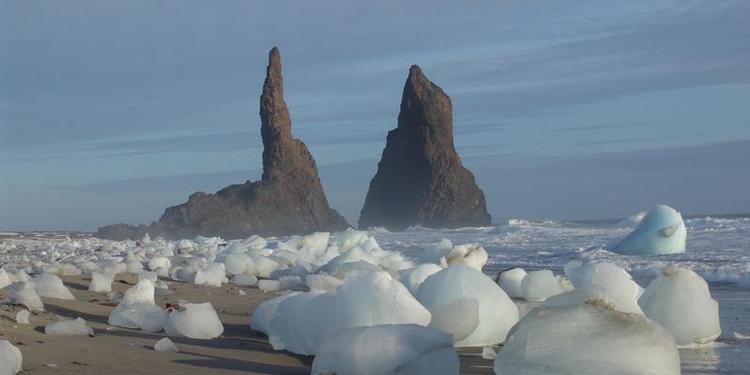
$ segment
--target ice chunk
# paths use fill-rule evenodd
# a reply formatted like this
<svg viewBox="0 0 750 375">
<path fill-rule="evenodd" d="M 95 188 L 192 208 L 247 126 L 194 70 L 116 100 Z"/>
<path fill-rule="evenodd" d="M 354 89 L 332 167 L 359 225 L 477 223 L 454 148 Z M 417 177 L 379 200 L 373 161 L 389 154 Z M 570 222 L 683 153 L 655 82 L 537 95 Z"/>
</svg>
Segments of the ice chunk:
<svg viewBox="0 0 750 375">
<path fill-rule="evenodd" d="M 275 292 L 281 290 L 281 283 L 277 280 L 259 280 L 257 284 L 259 290 L 260 290 L 265 293 L 271 292 Z"/>
<path fill-rule="evenodd" d="M 241 253 L 234 253 L 226 256 L 223 261 L 227 273 L 232 275 L 236 275 L 245 273 L 250 274 L 255 274 L 255 268 L 252 259 L 247 254 Z"/>
<path fill-rule="evenodd" d="M 442 239 L 441 241 L 435 244 L 426 247 L 422 252 L 418 253 L 416 257 L 422 262 L 439 264 L 441 258 L 446 258 L 454 247 L 451 241 L 447 239 Z"/>
<path fill-rule="evenodd" d="M 36 276 L 33 280 L 33 282 L 37 292 L 40 297 L 55 298 L 65 300 L 75 300 L 75 298 L 67 287 L 65 287 L 62 281 L 58 276 L 47 273 Z"/>
<path fill-rule="evenodd" d="M 0 340 L 0 375 L 14 375 L 22 371 L 22 367 L 23 357 L 21 351 L 7 340 Z"/>
<path fill-rule="evenodd" d="M 168 337 L 164 337 L 156 342 L 154 345 L 154 350 L 158 352 L 176 353 L 180 351 L 179 350 L 176 346 Z"/>
<path fill-rule="evenodd" d="M 420 285 L 430 276 L 442 270 L 443 268 L 433 263 L 425 263 L 419 265 L 412 269 L 405 271 L 401 279 L 404 284 L 414 296 L 416 294 Z"/>
<path fill-rule="evenodd" d="M 313 289 L 331 291 L 335 290 L 342 282 L 342 280 L 332 276 L 325 274 L 313 274 L 305 276 L 305 282 L 309 289 Z"/>
<path fill-rule="evenodd" d="M 537 307 L 524 317 L 511 331 L 503 347 L 497 354 L 494 364 L 495 374 L 513 374 L 540 375 L 547 374 L 643 374 L 680 375 L 680 359 L 674 339 L 667 330 L 642 315 L 625 313 L 613 310 L 600 303 L 588 303 L 583 305 L 548 307 Z"/>
<path fill-rule="evenodd" d="M 112 291 L 112 284 L 114 279 L 114 275 L 110 273 L 103 273 L 95 272 L 91 274 L 91 281 L 89 285 L 89 291 L 98 292 L 102 292 L 106 293 Z"/>
<path fill-rule="evenodd" d="M 48 335 L 81 336 L 94 336 L 94 331 L 92 328 L 88 327 L 85 320 L 79 317 L 74 320 L 64 320 L 55 322 L 45 326 L 45 334 Z"/>
<path fill-rule="evenodd" d="M 58 273 L 63 276 L 77 276 L 82 274 L 82 271 L 77 267 L 73 264 L 65 263 L 64 264 L 60 264 L 58 268 Z"/>
<path fill-rule="evenodd" d="M 306 290 L 307 286 L 300 277 L 296 276 L 285 276 L 275 280 L 260 280 L 257 284 L 259 289 L 264 292 L 273 292 L 281 290 Z"/>
<path fill-rule="evenodd" d="M 220 263 L 211 263 L 206 267 L 202 269 L 197 271 L 195 275 L 195 279 L 194 284 L 199 285 L 206 285 L 220 287 L 222 283 L 228 282 L 228 280 L 225 275 L 226 273 L 224 264 Z"/>
<path fill-rule="evenodd" d="M 706 344 L 716 339 L 721 333 L 718 302 L 712 299 L 707 283 L 692 270 L 675 266 L 669 266 L 647 287 L 640 299 L 639 303 L 647 317 L 659 323 L 671 332 L 674 336 L 678 345 L 685 347 Z"/>
<path fill-rule="evenodd" d="M 10 276 L 4 268 L 0 268 L 0 289 L 4 288 L 12 284 L 12 281 Z"/>
<path fill-rule="evenodd" d="M 326 232 L 316 232 L 309 235 L 303 237 L 300 242 L 302 249 L 308 249 L 309 254 L 313 256 L 318 257 L 322 255 L 326 251 L 330 237 L 330 233 Z"/>
<path fill-rule="evenodd" d="M 158 268 L 162 268 L 169 269 L 171 265 L 169 258 L 160 256 L 158 256 L 150 259 L 148 264 L 150 271 L 154 271 Z"/>
<path fill-rule="evenodd" d="M 294 292 L 271 299 L 267 300 L 260 304 L 253 312 L 251 318 L 251 329 L 268 334 L 270 327 L 271 321 L 276 317 L 279 304 L 286 299 L 301 294 L 300 292 Z"/>
<path fill-rule="evenodd" d="M 19 324 L 30 324 L 29 317 L 30 319 L 30 314 L 29 310 L 24 309 L 19 311 L 18 311 L 16 315 L 16 322 Z"/>
<path fill-rule="evenodd" d="M 156 272 L 142 271 L 138 273 L 138 281 L 144 280 L 149 280 L 153 283 L 156 284 L 158 280 L 158 275 Z"/>
<path fill-rule="evenodd" d="M 455 246 L 450 252 L 446 258 L 446 260 L 449 265 L 460 264 L 464 264 L 481 271 L 488 259 L 488 255 L 485 249 L 481 245 L 475 244 L 464 244 Z"/>
<path fill-rule="evenodd" d="M 175 247 L 177 250 L 188 251 L 192 251 L 193 249 L 193 242 L 187 239 L 182 239 L 176 243 Z"/>
<path fill-rule="evenodd" d="M 211 303 L 206 302 L 198 304 L 192 303 L 181 305 L 170 311 L 164 325 L 165 334 L 172 336 L 182 336 L 195 339 L 202 339 L 206 340 L 218 337 L 223 333 L 224 328 L 216 313 Z"/>
<path fill-rule="evenodd" d="M 253 236 L 241 241 L 242 244 L 250 248 L 255 249 L 262 249 L 266 247 L 267 245 L 267 241 L 263 238 L 257 235 L 253 235 Z"/>
<path fill-rule="evenodd" d="M 8 298 L 12 303 L 17 304 L 24 305 L 32 311 L 44 311 L 43 304 L 35 288 L 33 281 L 26 282 L 13 284 L 7 288 L 8 292 Z"/>
<path fill-rule="evenodd" d="M 137 274 L 143 271 L 143 266 L 141 262 L 139 261 L 129 261 L 126 263 L 126 267 L 125 271 L 129 273 L 136 274 Z"/>
<path fill-rule="evenodd" d="M 321 268 L 321 271 L 333 274 L 334 273 L 339 273 L 344 265 L 351 263 L 361 262 L 368 263 L 375 266 L 378 266 L 379 262 L 377 258 L 372 254 L 358 247 L 354 247 L 348 251 L 334 258 Z"/>
<path fill-rule="evenodd" d="M 681 214 L 669 206 L 659 204 L 649 211 L 646 215 L 640 222 L 636 229 L 619 242 L 612 247 L 613 251 L 623 254 L 634 255 L 659 255 L 679 253 L 685 251 L 686 241 L 686 229 Z"/>
<path fill-rule="evenodd" d="M 272 258 L 255 252 L 250 252 L 249 255 L 253 262 L 255 267 L 255 271 L 259 277 L 270 278 L 272 273 L 280 268 L 281 264 Z"/>
<path fill-rule="evenodd" d="M 22 269 L 16 272 L 13 276 L 15 280 L 15 282 L 20 282 L 24 283 L 29 281 L 32 279 L 27 272 Z"/>
<path fill-rule="evenodd" d="M 500 273 L 498 279 L 498 283 L 503 290 L 512 298 L 522 298 L 523 296 L 522 290 L 521 288 L 522 282 L 527 273 L 524 269 L 520 268 L 514 268 Z"/>
<path fill-rule="evenodd" d="M 576 290 L 549 297 L 544 304 L 548 306 L 557 306 L 581 304 L 589 300 L 600 300 L 619 311 L 631 313 L 644 314 L 638 304 L 638 300 L 641 289 L 639 285 L 635 283 L 628 272 L 614 264 L 605 262 L 594 262 L 574 267 L 566 267 L 566 271 Z"/>
<path fill-rule="evenodd" d="M 496 353 L 492 346 L 485 346 L 484 348 L 483 346 L 482 355 L 481 353 L 482 358 L 490 360 L 494 360 L 496 357 Z"/>
<path fill-rule="evenodd" d="M 446 332 L 457 335 L 454 339 L 456 347 L 483 346 L 500 343 L 504 341 L 509 330 L 519 319 L 518 309 L 514 303 L 494 281 L 477 269 L 464 265 L 453 265 L 427 278 L 418 289 L 417 296 L 418 300 L 432 313 L 436 316 L 435 323 L 439 322 L 440 328 Z M 475 327 L 469 334 L 462 337 L 475 318 L 478 322 Z"/>
<path fill-rule="evenodd" d="M 533 302 L 541 302 L 552 296 L 563 293 L 566 291 L 561 284 L 560 279 L 556 278 L 551 270 L 539 270 L 529 272 L 522 281 L 521 286 L 521 294 L 525 300 Z"/>
<path fill-rule="evenodd" d="M 252 286 L 257 284 L 258 283 L 258 279 L 257 277 L 253 275 L 243 274 L 237 274 L 229 281 L 233 284 L 241 286 Z"/>
<path fill-rule="evenodd" d="M 459 370 L 459 360 L 450 337 L 442 332 L 417 325 L 409 324 L 405 325 L 380 325 L 369 327 L 361 327 L 339 330 L 327 336 L 313 362 L 311 374 L 365 374 L 378 375 L 401 374 L 457 374 Z"/>
<path fill-rule="evenodd" d="M 154 285 L 149 279 L 144 279 L 126 291 L 124 296 L 116 308 L 110 313 L 108 321 L 110 325 L 123 327 L 140 329 L 147 332 L 157 332 L 162 330 L 166 316 L 165 311 L 154 304 Z"/>
<path fill-rule="evenodd" d="M 429 327 L 440 330 L 451 335 L 454 342 L 458 342 L 465 339 L 474 332 L 479 324 L 479 302 L 475 299 L 468 298 L 456 300 L 448 304 L 439 306 L 431 310 L 432 317 Z"/>
<path fill-rule="evenodd" d="M 371 326 L 381 324 L 407 324 L 411 323 L 426 326 L 429 322 L 432 315 L 409 292 L 402 284 L 383 271 L 371 273 L 351 273 L 334 292 L 325 292 L 317 290 L 293 295 L 289 297 L 285 296 L 263 302 L 258 310 L 262 311 L 261 328 L 266 328 L 269 340 L 275 349 L 284 349 L 301 354 L 315 354 L 319 348 L 324 335 L 337 329 L 361 326 Z M 265 304 L 278 304 L 274 307 L 264 308 Z M 268 315 L 275 311 L 275 316 L 269 319 Z M 253 324 L 257 324 L 253 315 Z M 262 327 L 269 321 L 268 327 Z"/>
<path fill-rule="evenodd" d="M 347 230 L 347 231 L 335 233 L 334 238 L 335 236 L 334 244 L 339 250 L 339 252 L 343 254 L 354 248 L 365 244 L 370 238 L 369 233 L 365 231 Z"/>
</svg>

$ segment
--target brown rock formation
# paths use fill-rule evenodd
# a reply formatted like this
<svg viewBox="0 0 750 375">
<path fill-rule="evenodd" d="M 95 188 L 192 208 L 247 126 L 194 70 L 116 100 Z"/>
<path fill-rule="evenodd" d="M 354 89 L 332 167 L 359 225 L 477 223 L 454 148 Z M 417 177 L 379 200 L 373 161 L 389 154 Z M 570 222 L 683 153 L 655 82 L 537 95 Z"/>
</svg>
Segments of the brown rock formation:
<svg viewBox="0 0 750 375">
<path fill-rule="evenodd" d="M 410 70 L 403 92 L 397 128 L 388 133 L 386 145 L 376 174 L 371 181 L 366 200 L 359 219 L 359 228 L 379 226 L 398 230 L 414 225 L 441 228 L 490 225 L 491 217 L 487 211 L 484 194 L 478 186 L 472 173 L 462 165 L 460 158 L 454 149 L 452 110 L 450 98 L 436 85 L 427 79 L 418 66 L 414 65 Z"/>
<path fill-rule="evenodd" d="M 270 52 L 266 78 L 260 100 L 261 132 L 264 147 L 262 180 L 229 186 L 213 194 L 199 192 L 191 195 L 186 203 L 167 208 L 160 220 L 147 227 L 118 224 L 100 228 L 97 235 L 104 238 L 120 239 L 127 238 L 141 238 L 146 232 L 171 238 L 187 238 L 199 235 L 211 236 L 218 235 L 227 238 L 242 238 L 253 234 L 266 235 L 302 234 L 317 231 L 332 231 L 348 227 L 345 219 L 329 206 L 320 181 L 314 159 L 303 142 L 292 137 L 289 112 L 283 97 L 283 81 L 281 73 L 281 60 L 277 48 L 273 48 Z"/>
</svg>

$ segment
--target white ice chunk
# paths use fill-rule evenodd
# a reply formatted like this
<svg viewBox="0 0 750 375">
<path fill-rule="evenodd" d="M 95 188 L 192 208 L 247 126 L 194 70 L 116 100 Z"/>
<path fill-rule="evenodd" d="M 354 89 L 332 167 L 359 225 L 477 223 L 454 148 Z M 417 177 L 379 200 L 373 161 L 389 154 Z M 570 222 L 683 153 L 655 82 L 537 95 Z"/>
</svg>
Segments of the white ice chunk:
<svg viewBox="0 0 750 375">
<path fill-rule="evenodd" d="M 16 322 L 19 324 L 30 324 L 29 317 L 30 319 L 30 314 L 29 310 L 24 309 L 19 311 L 18 311 L 16 315 Z"/>
<path fill-rule="evenodd" d="M 685 251 L 687 231 L 680 213 L 674 209 L 668 206 L 660 204 L 651 209 L 641 221 L 634 231 L 629 234 L 623 239 L 612 247 L 613 251 L 623 254 L 634 255 L 659 255 L 679 253 Z"/>
<path fill-rule="evenodd" d="M 493 348 L 492 346 L 485 346 L 484 348 L 483 346 L 482 355 L 481 353 L 482 358 L 490 360 L 494 360 L 496 357 L 496 352 Z"/>
<path fill-rule="evenodd" d="M 271 321 L 276 317 L 279 304 L 286 299 L 302 293 L 299 292 L 293 292 L 288 294 L 287 294 L 271 299 L 265 301 L 256 307 L 251 316 L 251 329 L 268 334 L 270 327 Z"/>
<path fill-rule="evenodd" d="M 265 293 L 271 292 L 275 292 L 281 290 L 281 283 L 277 280 L 259 280 L 257 284 L 259 290 L 260 290 Z"/>
<path fill-rule="evenodd" d="M 599 300 L 619 311 L 631 313 L 644 314 L 637 302 L 642 288 L 633 281 L 629 273 L 615 264 L 604 262 L 599 263 L 594 262 L 574 267 L 566 267 L 566 272 L 574 286 L 575 290 L 550 297 L 544 303 L 548 306 L 559 306 L 581 304 L 589 300 Z"/>
<path fill-rule="evenodd" d="M 669 266 L 647 287 L 640 299 L 639 303 L 647 317 L 659 323 L 671 332 L 674 336 L 678 345 L 685 347 L 705 344 L 714 341 L 721 333 L 718 302 L 712 298 L 707 283 L 692 270 L 675 266 Z"/>
<path fill-rule="evenodd" d="M 266 332 L 274 349 L 284 349 L 301 354 L 315 354 L 319 348 L 324 335 L 337 329 L 361 326 L 369 326 L 381 324 L 407 324 L 411 323 L 426 326 L 431 318 L 429 311 L 418 302 L 401 283 L 391 277 L 387 272 L 380 271 L 372 273 L 352 273 L 333 293 L 316 290 L 287 297 L 283 296 L 280 302 L 275 299 L 263 302 L 259 308 L 265 316 L 260 323 L 261 327 L 269 320 L 268 317 L 274 308 L 262 308 L 267 304 L 278 304 L 275 308 L 275 316 L 271 319 Z"/>
<path fill-rule="evenodd" d="M 179 352 L 179 350 L 176 346 L 168 337 L 164 337 L 156 342 L 154 345 L 154 350 L 158 352 L 175 353 Z"/>
<path fill-rule="evenodd" d="M 526 315 L 511 331 L 503 347 L 497 354 L 494 364 L 495 374 L 514 375 L 579 374 L 584 375 L 615 374 L 680 375 L 680 359 L 674 339 L 667 330 L 642 315 L 625 313 L 613 310 L 599 303 L 581 305 L 550 307 L 537 307 Z"/>
<path fill-rule="evenodd" d="M 502 343 L 510 329 L 519 319 L 519 312 L 517 306 L 494 281 L 477 269 L 464 265 L 459 264 L 447 268 L 427 278 L 421 285 L 417 293 L 417 298 L 429 310 L 436 315 L 441 329 L 448 333 L 457 334 L 455 346 L 460 347 L 476 347 Z M 466 337 L 460 338 L 478 317 L 478 323 Z"/>
<path fill-rule="evenodd" d="M 29 281 L 32 279 L 27 272 L 22 269 L 19 269 L 13 276 L 15 282 L 20 282 L 24 283 Z"/>
<path fill-rule="evenodd" d="M 85 320 L 79 317 L 74 320 L 63 320 L 52 323 L 45 326 L 45 334 L 48 335 L 77 336 L 94 336 L 94 330 L 87 325 Z"/>
<path fill-rule="evenodd" d="M 195 276 L 194 285 L 206 285 L 220 287 L 224 283 L 228 281 L 225 275 L 226 273 L 224 264 L 220 263 L 212 263 L 202 269 L 198 270 Z"/>
<path fill-rule="evenodd" d="M 160 256 L 158 256 L 150 259 L 148 264 L 150 271 L 154 271 L 158 268 L 162 268 L 169 269 L 171 265 L 169 258 Z"/>
<path fill-rule="evenodd" d="M 147 332 L 157 332 L 162 330 L 166 316 L 166 311 L 155 305 L 154 298 L 154 284 L 149 280 L 145 279 L 140 281 L 134 286 L 127 290 L 117 307 L 110 313 L 108 321 L 110 325 L 118 326 L 128 328 L 140 329 Z"/>
<path fill-rule="evenodd" d="M 206 302 L 198 304 L 192 303 L 181 305 L 175 310 L 170 311 L 164 325 L 165 334 L 172 336 L 182 336 L 195 339 L 202 339 L 206 340 L 218 337 L 223 333 L 224 328 L 215 311 L 211 303 Z"/>
<path fill-rule="evenodd" d="M 106 293 L 112 291 L 112 284 L 114 279 L 114 275 L 110 273 L 103 273 L 95 272 L 91 274 L 91 281 L 89 285 L 89 291 L 98 292 L 102 292 Z"/>
<path fill-rule="evenodd" d="M 457 374 L 459 370 L 459 359 L 449 336 L 437 330 L 409 324 L 410 325 L 380 325 L 369 327 L 361 327 L 339 330 L 327 336 L 313 362 L 311 374 L 362 374 L 379 375 L 402 374 L 428 375 L 437 374 Z"/>
<path fill-rule="evenodd" d="M 335 277 L 325 274 L 310 274 L 305 277 L 305 282 L 310 290 L 314 289 L 319 290 L 332 291 L 336 289 L 343 281 Z"/>
<path fill-rule="evenodd" d="M 524 269 L 520 268 L 514 268 L 503 272 L 499 274 L 498 283 L 503 290 L 512 298 L 522 298 L 523 296 L 522 290 L 521 288 L 522 282 L 527 273 Z"/>
<path fill-rule="evenodd" d="M 128 261 L 126 264 L 126 272 L 134 274 L 137 274 L 143 271 L 143 266 L 141 262 L 139 261 Z"/>
<path fill-rule="evenodd" d="M 138 281 L 145 280 L 149 280 L 153 283 L 156 284 L 158 280 L 158 275 L 156 272 L 142 271 L 138 273 Z"/>
<path fill-rule="evenodd" d="M 67 287 L 65 287 L 61 279 L 53 274 L 45 273 L 37 276 L 33 279 L 33 282 L 37 292 L 40 297 L 55 298 L 65 300 L 75 300 L 74 296 Z"/>
<path fill-rule="evenodd" d="M 82 274 L 82 271 L 77 267 L 73 264 L 65 263 L 58 266 L 58 273 L 63 276 L 77 276 Z"/>
<path fill-rule="evenodd" d="M 252 286 L 257 284 L 258 283 L 258 279 L 256 276 L 247 274 L 237 274 L 239 275 L 234 275 L 230 281 L 233 284 L 241 286 Z"/>
<path fill-rule="evenodd" d="M 442 270 L 443 268 L 433 263 L 423 263 L 410 270 L 404 271 L 401 280 L 410 292 L 415 296 L 421 284 L 430 276 Z"/>
<path fill-rule="evenodd" d="M 174 247 L 178 250 L 185 250 L 189 251 L 193 250 L 193 243 L 191 240 L 185 239 L 181 239 L 183 240 L 179 240 Z"/>
<path fill-rule="evenodd" d="M 11 280 L 11 277 L 4 268 L 0 268 L 0 289 L 4 288 L 10 285 L 14 282 Z"/>
<path fill-rule="evenodd" d="M 13 284 L 7 288 L 8 292 L 8 298 L 12 303 L 17 304 L 24 305 L 32 311 L 44 311 L 43 303 L 40 298 L 32 281 Z"/>
<path fill-rule="evenodd" d="M 464 264 L 481 271 L 484 265 L 487 263 L 488 255 L 485 249 L 480 244 L 464 244 L 455 246 L 450 252 L 446 258 L 446 260 L 449 265 L 460 264 Z"/>
<path fill-rule="evenodd" d="M 446 258 L 453 249 L 453 245 L 451 241 L 447 239 L 442 239 L 441 241 L 435 244 L 426 247 L 422 252 L 418 253 L 416 257 L 422 262 L 428 263 L 432 263 L 439 264 L 441 258 Z"/>
<path fill-rule="evenodd" d="M 465 339 L 475 331 L 479 324 L 479 302 L 475 299 L 468 298 L 456 300 L 448 304 L 439 306 L 431 310 L 432 317 L 429 327 L 434 328 L 451 335 L 454 342 L 458 342 Z"/>
<path fill-rule="evenodd" d="M 335 236 L 334 244 L 339 250 L 339 252 L 343 254 L 354 248 L 365 244 L 370 238 L 369 233 L 365 231 L 347 230 L 347 231 L 335 233 L 334 238 Z"/>
<path fill-rule="evenodd" d="M 521 294 L 525 300 L 533 302 L 541 302 L 552 296 L 563 293 L 566 291 L 561 284 L 560 279 L 556 278 L 551 270 L 539 270 L 529 272 L 522 281 L 521 286 Z"/>
<path fill-rule="evenodd" d="M 309 235 L 305 236 L 301 239 L 301 244 L 303 249 L 308 249 L 309 253 L 313 256 L 318 257 L 322 255 L 327 249 L 330 236 L 330 233 L 326 232 L 316 232 Z"/>
<path fill-rule="evenodd" d="M 243 253 L 231 253 L 226 256 L 223 260 L 227 273 L 233 275 L 241 274 L 245 273 L 250 274 L 255 274 L 255 268 L 252 259 L 247 254 Z"/>
<path fill-rule="evenodd" d="M 20 372 L 22 368 L 23 357 L 21 351 L 7 340 L 0 340 L 0 375 L 14 375 Z"/>
<path fill-rule="evenodd" d="M 250 252 L 249 255 L 253 262 L 255 267 L 255 271 L 259 277 L 270 278 L 272 273 L 280 268 L 281 264 L 275 260 L 267 256 L 265 256 L 256 252 Z"/>
</svg>

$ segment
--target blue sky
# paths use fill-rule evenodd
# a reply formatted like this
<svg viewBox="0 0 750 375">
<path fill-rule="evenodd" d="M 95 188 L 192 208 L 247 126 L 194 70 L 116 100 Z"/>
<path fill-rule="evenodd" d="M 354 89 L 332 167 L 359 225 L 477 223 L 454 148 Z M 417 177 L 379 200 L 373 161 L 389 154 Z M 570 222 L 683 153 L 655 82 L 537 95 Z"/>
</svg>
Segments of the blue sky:
<svg viewBox="0 0 750 375">
<path fill-rule="evenodd" d="M 260 179 L 261 151 L 258 105 L 268 49 L 275 45 L 282 51 L 286 89 L 295 134 L 309 146 L 317 161 L 330 203 L 355 224 L 389 129 L 395 127 L 401 91 L 410 64 L 417 64 L 453 98 L 457 149 L 486 192 L 490 211 L 497 222 L 510 218 L 599 218 L 627 216 L 663 201 L 688 214 L 750 212 L 750 24 L 750 1 L 605 1 L 221 1 L 47 1 L 9 0 L 0 2 L 0 230 L 67 229 L 89 230 L 114 222 L 147 223 L 159 217 L 165 207 L 183 202 L 192 191 L 214 191 L 231 183 Z"/>
</svg>

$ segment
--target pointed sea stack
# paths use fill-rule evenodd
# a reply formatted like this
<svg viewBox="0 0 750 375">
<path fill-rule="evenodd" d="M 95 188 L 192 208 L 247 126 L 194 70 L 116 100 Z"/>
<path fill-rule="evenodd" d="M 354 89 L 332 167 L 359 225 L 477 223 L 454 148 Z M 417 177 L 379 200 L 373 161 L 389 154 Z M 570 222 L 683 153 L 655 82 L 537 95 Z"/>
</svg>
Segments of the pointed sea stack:
<svg viewBox="0 0 750 375">
<path fill-rule="evenodd" d="M 387 141 L 377 172 L 371 181 L 368 193 L 359 220 L 359 228 L 382 226 L 394 230 L 401 230 L 414 225 L 438 228 L 448 228 L 491 225 L 491 217 L 487 211 L 484 193 L 477 185 L 473 174 L 463 166 L 454 147 L 452 109 L 451 101 L 441 88 L 427 79 L 418 65 L 412 65 L 403 92 L 397 128 L 388 132 Z"/>
<path fill-rule="evenodd" d="M 200 192 L 192 194 L 186 203 L 167 208 L 159 221 L 147 226 L 133 226 L 118 224 L 100 228 L 96 236 L 120 240 L 125 238 L 140 239 L 146 232 L 171 238 L 189 238 L 197 235 L 212 236 L 217 235 L 226 238 L 243 238 L 253 234 L 276 235 L 302 234 L 311 232 L 340 230 L 348 227 L 345 219 L 329 206 L 320 181 L 314 159 L 303 142 L 292 137 L 290 114 L 283 97 L 283 81 L 281 73 L 281 59 L 277 47 L 270 51 L 267 73 L 260 101 L 261 134 L 264 147 L 262 180 L 229 186 L 213 194 Z"/>
</svg>

